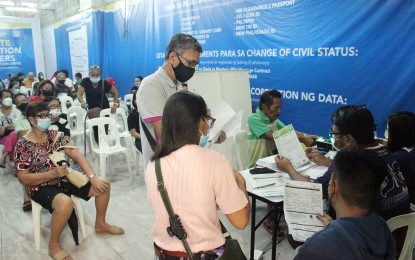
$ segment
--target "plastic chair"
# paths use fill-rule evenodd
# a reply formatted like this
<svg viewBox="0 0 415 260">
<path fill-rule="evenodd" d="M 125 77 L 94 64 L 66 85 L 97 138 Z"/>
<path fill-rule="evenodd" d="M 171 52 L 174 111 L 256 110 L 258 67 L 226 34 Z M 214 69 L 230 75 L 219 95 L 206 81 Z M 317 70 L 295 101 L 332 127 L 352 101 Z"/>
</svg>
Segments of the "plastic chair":
<svg viewBox="0 0 415 260">
<path fill-rule="evenodd" d="M 407 233 L 406 235 L 404 244 L 399 256 L 399 260 L 409 259 L 413 259 L 413 254 L 415 239 L 415 213 L 411 213 L 409 214 L 401 215 L 390 219 L 386 222 L 391 232 L 401 227 L 408 226 Z"/>
<path fill-rule="evenodd" d="M 100 167 L 100 172 L 102 177 L 106 177 L 106 163 L 107 157 L 112 155 L 121 154 L 125 155 L 127 162 L 130 162 L 130 156 L 127 149 L 120 144 L 120 139 L 118 131 L 115 120 L 111 118 L 107 117 L 100 117 L 89 120 L 89 126 L 88 124 L 90 145 L 92 150 L 96 155 L 96 159 L 95 162 L 97 162 L 99 157 Z M 93 131 L 93 127 L 97 127 L 99 144 L 96 143 L 94 138 Z M 132 181 L 132 174 L 131 167 L 130 163 L 127 163 L 128 170 L 130 177 L 130 181 Z M 106 125 L 108 128 L 108 133 L 106 133 Z"/>
<path fill-rule="evenodd" d="M 131 106 L 132 104 L 132 102 L 134 94 L 127 94 L 124 96 L 124 100 L 127 105 L 127 106 Z"/>
<path fill-rule="evenodd" d="M 82 141 L 82 139 L 84 135 L 85 128 L 84 127 L 84 123 L 86 115 L 86 110 L 79 106 L 71 106 L 67 111 L 67 118 L 70 130 L 71 136 L 72 141 L 76 146 L 78 139 L 79 136 Z"/>
<path fill-rule="evenodd" d="M 72 97 L 66 95 L 62 95 L 65 93 L 60 93 L 58 96 L 59 101 L 60 99 L 62 109 L 62 113 L 67 113 L 68 109 L 67 104 L 67 102 L 70 102 L 70 107 L 72 107 L 74 101 Z"/>
<path fill-rule="evenodd" d="M 244 170 L 249 168 L 249 156 L 247 138 L 247 132 L 246 130 L 242 130 L 235 134 L 234 138 L 236 145 L 236 150 L 238 161 L 238 170 Z"/>
<path fill-rule="evenodd" d="M 36 202 L 32 200 L 31 199 L 32 209 L 32 215 L 34 232 L 35 246 L 37 251 L 40 251 L 40 239 L 41 223 L 42 213 L 41 215 L 42 206 Z M 75 196 L 72 195 L 71 198 L 74 204 L 75 211 L 78 217 L 81 229 L 82 238 L 86 240 L 86 232 L 81 203 L 79 198 Z"/>
<path fill-rule="evenodd" d="M 100 113 L 100 117 L 103 117 L 108 116 L 116 121 L 118 130 L 119 130 L 119 136 L 124 143 L 126 148 L 130 150 L 131 154 L 133 154 L 133 158 L 135 162 L 136 160 L 136 148 L 132 137 L 131 134 L 128 129 L 128 122 L 126 112 L 121 108 L 117 108 L 115 114 L 111 114 L 111 109 L 109 108 L 107 109 L 102 109 Z"/>
</svg>

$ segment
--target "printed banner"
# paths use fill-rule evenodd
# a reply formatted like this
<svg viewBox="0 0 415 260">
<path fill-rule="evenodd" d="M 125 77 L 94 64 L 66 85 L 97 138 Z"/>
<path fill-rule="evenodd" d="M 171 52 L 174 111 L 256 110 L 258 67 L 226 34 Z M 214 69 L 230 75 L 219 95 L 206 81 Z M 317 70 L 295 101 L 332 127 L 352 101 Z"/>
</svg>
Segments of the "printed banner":
<svg viewBox="0 0 415 260">
<path fill-rule="evenodd" d="M 19 72 L 24 72 L 26 76 L 28 72 L 35 72 L 36 70 L 34 54 L 33 40 L 31 24 L 5 23 L 0 23 L 0 76 L 3 80 L 8 77 L 8 74 L 12 73 L 15 75 Z"/>
<path fill-rule="evenodd" d="M 94 11 L 78 21 L 62 25 L 55 30 L 56 38 L 57 50 L 62 52 L 58 55 L 58 68 L 70 68 L 70 55 L 67 29 L 75 23 L 79 25 L 86 24 L 88 36 L 88 53 L 90 65 L 95 63 L 103 67 L 103 77 L 115 77 L 121 96 L 128 94 L 137 75 L 147 76 L 152 73 L 163 63 L 165 48 L 171 36 L 179 32 L 189 33 L 197 38 L 204 48 L 198 70 L 203 71 L 230 69 L 247 69 L 250 73 L 251 94 L 253 106 L 257 108 L 261 92 L 270 89 L 280 90 L 283 95 L 283 107 L 280 119 L 286 124 L 293 124 L 296 129 L 309 133 L 327 136 L 331 124 L 330 115 L 342 105 L 365 104 L 374 114 L 380 134 L 385 129 L 387 116 L 395 111 L 408 110 L 415 112 L 413 101 L 415 94 L 415 53 L 412 49 L 415 43 L 415 2 L 410 0 L 394 1 L 324 1 L 298 0 L 276 1 L 254 0 L 249 1 L 237 0 L 156 0 L 152 1 L 138 1 L 126 9 L 112 5 L 105 11 Z"/>
</svg>

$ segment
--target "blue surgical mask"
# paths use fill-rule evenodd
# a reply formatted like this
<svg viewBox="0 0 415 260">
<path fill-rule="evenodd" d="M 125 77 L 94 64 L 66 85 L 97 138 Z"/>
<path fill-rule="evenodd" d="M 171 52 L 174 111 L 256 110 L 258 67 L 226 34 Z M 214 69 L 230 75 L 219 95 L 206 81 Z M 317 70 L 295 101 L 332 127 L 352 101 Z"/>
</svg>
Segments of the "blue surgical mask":
<svg viewBox="0 0 415 260">
<path fill-rule="evenodd" d="M 16 95 L 20 93 L 21 93 L 20 89 L 13 89 L 13 91 L 12 91 L 14 95 Z"/>
<path fill-rule="evenodd" d="M 200 147 L 205 147 L 207 143 L 208 142 L 210 129 L 208 129 L 208 131 L 207 135 L 203 135 L 203 134 L 199 129 L 199 131 L 201 134 L 199 144 Z"/>
<path fill-rule="evenodd" d="M 102 79 L 100 78 L 96 78 L 90 77 L 91 82 L 95 84 L 96 84 Z"/>
<path fill-rule="evenodd" d="M 42 130 L 40 131 L 44 131 L 48 130 L 48 129 L 51 125 L 51 120 L 49 118 L 45 118 L 45 119 L 40 118 L 38 119 L 37 120 L 37 125 L 36 125 L 38 129 Z"/>
</svg>

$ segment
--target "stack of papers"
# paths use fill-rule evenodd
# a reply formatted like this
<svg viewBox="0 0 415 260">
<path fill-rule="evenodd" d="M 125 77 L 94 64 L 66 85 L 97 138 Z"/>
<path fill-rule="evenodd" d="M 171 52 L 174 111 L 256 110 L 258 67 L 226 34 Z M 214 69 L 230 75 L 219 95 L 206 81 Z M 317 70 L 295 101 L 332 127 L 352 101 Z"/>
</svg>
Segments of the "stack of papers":
<svg viewBox="0 0 415 260">
<path fill-rule="evenodd" d="M 286 174 L 277 173 L 273 173 L 271 174 L 258 174 L 253 176 L 253 180 L 252 191 L 256 194 L 260 196 L 266 197 L 283 196 L 284 194 L 284 186 L 286 182 L 286 181 L 290 179 L 288 175 Z"/>
<path fill-rule="evenodd" d="M 274 158 L 276 156 L 274 155 L 259 159 L 256 164 L 262 167 L 271 169 L 278 172 L 283 172 L 277 168 L 276 165 Z M 301 173 L 312 167 L 318 166 L 316 164 L 310 161 L 308 161 L 308 162 L 300 166 L 294 168 L 297 172 Z"/>
</svg>

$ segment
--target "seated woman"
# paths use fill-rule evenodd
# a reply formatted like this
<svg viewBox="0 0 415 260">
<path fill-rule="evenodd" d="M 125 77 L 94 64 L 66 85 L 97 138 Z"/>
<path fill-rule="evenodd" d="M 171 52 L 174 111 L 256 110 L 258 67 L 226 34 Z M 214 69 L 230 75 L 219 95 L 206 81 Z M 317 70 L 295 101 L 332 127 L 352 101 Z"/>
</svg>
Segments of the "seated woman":
<svg viewBox="0 0 415 260">
<path fill-rule="evenodd" d="M 60 100 L 56 97 L 50 96 L 52 97 L 47 97 L 45 98 L 45 102 L 47 103 L 50 110 L 51 118 L 51 125 L 48 130 L 56 130 L 63 133 L 65 137 L 66 136 L 70 137 L 70 131 L 67 119 L 67 114 L 63 113 L 62 113 Z"/>
<path fill-rule="evenodd" d="M 0 95 L 2 100 L 2 104 L 0 110 L 0 144 L 4 144 L 4 148 L 2 156 L 0 160 L 0 168 L 6 168 L 6 162 L 9 156 L 12 152 L 15 145 L 17 141 L 17 136 L 13 126 L 13 119 L 17 118 L 21 113 L 17 108 L 13 106 L 12 93 L 8 90 L 0 90 Z"/>
<path fill-rule="evenodd" d="M 235 228 L 243 229 L 247 225 L 249 217 L 249 204 L 244 179 L 240 173 L 233 171 L 232 167 L 225 157 L 214 151 L 202 147 L 206 145 L 208 138 L 208 132 L 214 118 L 209 117 L 205 101 L 199 95 L 186 91 L 176 93 L 168 99 L 163 112 L 162 129 L 163 129 L 159 146 L 155 149 L 155 154 L 148 166 L 146 172 L 146 182 L 148 198 L 153 207 L 155 218 L 152 236 L 155 243 L 156 256 L 162 250 L 164 255 L 158 259 L 174 259 L 188 256 L 184 251 L 182 243 L 178 238 L 169 236 L 166 229 L 170 224 L 168 215 L 157 187 L 157 182 L 155 170 L 155 160 L 160 160 L 161 168 L 165 186 L 176 214 L 180 217 L 181 222 L 187 234 L 187 242 L 192 252 L 209 251 L 219 251 L 226 241 L 222 234 L 217 212 L 218 206 Z"/>
<path fill-rule="evenodd" d="M 69 182 L 66 177 L 68 170 L 66 166 L 56 166 L 49 158 L 49 154 L 61 146 L 68 145 L 70 139 L 55 131 L 47 130 L 50 125 L 50 112 L 46 103 L 33 102 L 29 104 L 26 111 L 26 115 L 33 128 L 24 136 L 19 139 L 14 150 L 15 160 L 15 164 L 18 171 L 18 178 L 21 184 L 25 185 L 28 194 L 30 198 L 52 212 L 51 225 L 51 230 L 49 244 L 49 255 L 56 259 L 72 259 L 65 250 L 62 249 L 59 240 L 61 234 L 73 210 L 73 204 L 70 196 L 74 195 L 88 201 L 91 197 L 95 197 L 96 212 L 95 229 L 96 233 L 108 233 L 116 235 L 125 234 L 122 228 L 110 225 L 105 221 L 105 217 L 110 195 L 110 185 L 107 180 L 96 176 L 90 165 L 86 159 L 77 149 L 67 148 L 64 149 L 65 154 L 78 163 L 90 180 L 87 184 L 79 189 Z"/>
<path fill-rule="evenodd" d="M 397 161 L 408 188 L 411 203 L 415 204 L 415 152 L 414 148 L 415 144 L 415 115 L 411 112 L 397 112 L 388 117 L 387 129 L 384 136 L 387 137 L 387 146 Z"/>
<path fill-rule="evenodd" d="M 29 97 L 29 102 L 43 102 L 46 97 L 52 96 L 56 96 L 56 93 L 53 82 L 49 80 L 43 80 L 39 85 L 36 91 L 36 94 L 32 96 Z"/>
<path fill-rule="evenodd" d="M 141 140 L 140 131 L 140 119 L 138 111 L 137 104 L 136 95 L 134 95 L 133 98 L 132 102 L 133 108 L 129 114 L 128 117 L 128 127 L 131 134 L 134 137 L 135 141 L 135 145 L 137 149 L 141 152 L 142 152 Z"/>
</svg>

